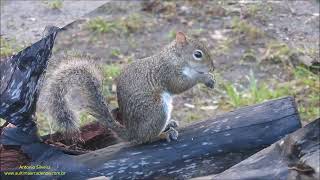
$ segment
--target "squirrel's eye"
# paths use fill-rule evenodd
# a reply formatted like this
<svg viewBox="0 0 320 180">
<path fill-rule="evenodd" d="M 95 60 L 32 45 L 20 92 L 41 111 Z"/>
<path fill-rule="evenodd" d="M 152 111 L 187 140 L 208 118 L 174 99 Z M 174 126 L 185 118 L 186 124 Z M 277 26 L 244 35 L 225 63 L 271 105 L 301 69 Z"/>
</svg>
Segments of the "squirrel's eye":
<svg viewBox="0 0 320 180">
<path fill-rule="evenodd" d="M 193 58 L 196 60 L 201 60 L 202 56 L 203 56 L 203 52 L 200 50 L 195 50 L 193 54 Z"/>
</svg>

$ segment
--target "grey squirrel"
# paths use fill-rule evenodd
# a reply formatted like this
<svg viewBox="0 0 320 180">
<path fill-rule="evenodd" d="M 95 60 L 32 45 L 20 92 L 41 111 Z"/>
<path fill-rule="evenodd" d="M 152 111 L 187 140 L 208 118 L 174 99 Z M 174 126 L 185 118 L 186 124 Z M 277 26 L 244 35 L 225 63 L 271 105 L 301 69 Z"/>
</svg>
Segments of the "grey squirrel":
<svg viewBox="0 0 320 180">
<path fill-rule="evenodd" d="M 177 139 L 178 133 L 176 129 L 177 123 L 171 119 L 172 101 L 173 96 L 189 89 L 199 83 L 203 83 L 210 88 L 214 87 L 215 81 L 213 76 L 208 72 L 215 69 L 208 49 L 200 42 L 187 36 L 181 32 L 177 32 L 175 40 L 158 53 L 150 57 L 135 61 L 124 68 L 117 79 L 116 86 L 117 86 L 118 112 L 121 116 L 123 122 L 123 126 L 115 120 L 102 94 L 99 76 L 93 63 L 87 60 L 70 60 L 66 62 L 62 62 L 56 69 L 49 80 L 49 102 L 48 104 L 49 112 L 58 125 L 65 133 L 70 134 L 75 132 L 79 132 L 79 123 L 73 112 L 69 107 L 68 103 L 65 97 L 71 86 L 78 86 L 86 99 L 90 114 L 117 134 L 122 139 L 140 144 L 141 143 L 151 142 L 158 138 L 166 138 L 168 141 Z"/>
</svg>

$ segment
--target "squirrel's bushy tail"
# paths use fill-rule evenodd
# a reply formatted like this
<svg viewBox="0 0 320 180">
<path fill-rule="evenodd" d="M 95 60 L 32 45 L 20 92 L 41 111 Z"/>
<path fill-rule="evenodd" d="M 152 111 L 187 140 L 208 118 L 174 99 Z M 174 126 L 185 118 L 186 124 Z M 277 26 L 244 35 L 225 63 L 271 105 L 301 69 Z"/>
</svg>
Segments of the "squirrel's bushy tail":
<svg viewBox="0 0 320 180">
<path fill-rule="evenodd" d="M 67 135 L 71 135 L 75 133 L 79 133 L 79 121 L 76 117 L 75 113 L 71 110 L 69 100 L 66 96 L 69 91 L 74 87 L 78 87 L 80 89 L 81 95 L 85 98 L 88 112 L 99 121 L 115 132 L 120 138 L 126 139 L 126 129 L 114 119 L 106 102 L 105 101 L 101 91 L 101 80 L 99 80 L 100 75 L 97 73 L 95 64 L 89 60 L 73 59 L 60 63 L 53 72 L 48 80 L 47 97 L 48 95 L 48 110 L 59 129 Z"/>
</svg>

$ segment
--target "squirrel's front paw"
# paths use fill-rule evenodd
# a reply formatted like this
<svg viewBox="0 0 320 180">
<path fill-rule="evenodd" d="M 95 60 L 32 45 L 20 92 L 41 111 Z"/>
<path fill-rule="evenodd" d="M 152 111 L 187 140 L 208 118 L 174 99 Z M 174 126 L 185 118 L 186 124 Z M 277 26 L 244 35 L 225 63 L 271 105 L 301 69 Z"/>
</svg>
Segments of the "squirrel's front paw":
<svg viewBox="0 0 320 180">
<path fill-rule="evenodd" d="M 167 142 L 171 142 L 171 140 L 176 141 L 178 137 L 178 131 L 172 127 L 170 127 L 167 131 L 163 132 L 165 135 Z"/>
<path fill-rule="evenodd" d="M 206 82 L 205 83 L 206 87 L 213 89 L 215 85 L 215 81 L 216 80 L 212 79 Z"/>
<path fill-rule="evenodd" d="M 213 74 L 209 73 L 204 83 L 207 87 L 212 88 L 214 88 L 215 84 L 215 80 Z"/>
<path fill-rule="evenodd" d="M 199 82 L 204 84 L 208 87 L 210 88 L 214 88 L 215 84 L 215 82 L 214 75 L 210 73 L 206 73 L 202 74 L 199 80 Z"/>
</svg>

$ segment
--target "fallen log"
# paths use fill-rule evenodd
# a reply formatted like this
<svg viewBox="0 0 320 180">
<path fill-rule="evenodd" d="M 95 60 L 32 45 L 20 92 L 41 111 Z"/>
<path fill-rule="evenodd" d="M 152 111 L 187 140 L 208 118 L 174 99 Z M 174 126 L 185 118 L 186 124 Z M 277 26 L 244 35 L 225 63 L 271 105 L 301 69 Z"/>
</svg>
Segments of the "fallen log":
<svg viewBox="0 0 320 180">
<path fill-rule="evenodd" d="M 180 138 L 175 142 L 167 143 L 162 141 L 137 146 L 126 143 L 122 143 L 88 153 L 83 155 L 75 156 L 65 154 L 60 150 L 56 148 L 42 143 L 38 143 L 22 146 L 22 150 L 31 156 L 32 161 L 32 165 L 39 165 L 51 167 L 48 171 L 57 172 L 66 172 L 65 176 L 57 176 L 61 179 L 84 179 L 103 176 L 110 177 L 114 179 L 185 179 L 219 173 L 238 163 L 267 146 L 268 146 L 287 134 L 296 130 L 301 126 L 293 97 L 287 97 L 281 99 L 269 101 L 264 103 L 252 106 L 244 107 L 216 118 L 199 122 L 180 129 Z M 42 176 L 41 179 L 51 179 L 57 177 L 47 176 Z M 40 176 L 35 176 L 34 179 L 40 178 Z M 42 171 L 41 170 L 28 170 L 31 171 Z"/>
<path fill-rule="evenodd" d="M 221 172 L 241 161 L 278 140 L 287 134 L 297 130 L 301 125 L 293 97 L 287 97 L 281 99 L 269 101 L 264 103 L 239 109 L 216 118 L 203 121 L 193 124 L 181 129 L 178 141 L 169 143 L 163 142 L 158 142 L 136 146 L 128 144 L 119 144 L 78 156 L 74 157 L 75 162 L 81 163 L 84 167 L 81 171 L 68 173 L 63 179 L 82 179 L 90 177 L 101 176 L 111 177 L 115 179 L 150 179 L 167 178 L 184 179 L 211 174 L 216 174 Z"/>
<path fill-rule="evenodd" d="M 194 180 L 218 180 L 222 179 L 235 180 L 246 180 L 257 179 L 261 180 L 278 179 L 283 180 L 292 179 L 305 179 L 307 180 L 318 179 L 320 176 L 320 119 L 317 119 L 304 127 L 278 141 L 269 147 L 259 152 L 221 173 L 216 175 L 211 175 L 203 177 L 194 178 Z"/>
</svg>

